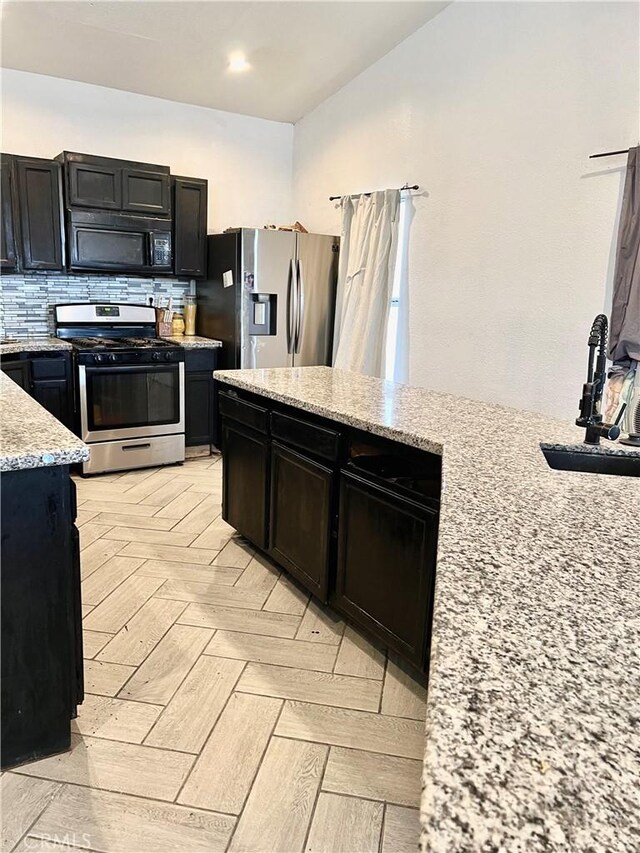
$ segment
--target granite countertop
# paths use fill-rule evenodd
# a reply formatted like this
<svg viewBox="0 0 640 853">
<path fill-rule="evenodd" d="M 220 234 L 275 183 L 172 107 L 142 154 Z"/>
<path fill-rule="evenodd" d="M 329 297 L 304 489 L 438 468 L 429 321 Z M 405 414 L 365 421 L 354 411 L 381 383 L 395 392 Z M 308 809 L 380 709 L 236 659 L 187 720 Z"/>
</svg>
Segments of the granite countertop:
<svg viewBox="0 0 640 853">
<path fill-rule="evenodd" d="M 17 339 L 11 339 L 6 343 L 0 343 L 0 355 L 33 351 L 71 350 L 72 346 L 69 342 L 55 337 L 27 337 Z M 200 336 L 168 336 L 163 339 L 182 345 L 186 349 L 195 349 L 218 348 L 222 346 L 221 341 Z"/>
<path fill-rule="evenodd" d="M 41 351 L 64 350 L 69 350 L 73 348 L 70 343 L 55 337 L 48 336 L 30 337 L 27 336 L 19 339 L 11 338 L 4 339 L 8 342 L 0 342 L 0 355 L 19 353 L 29 351 L 37 352 Z"/>
<path fill-rule="evenodd" d="M 0 371 L 0 468 L 2 472 L 70 464 L 89 460 L 89 448 L 5 374 Z"/>
<path fill-rule="evenodd" d="M 198 349 L 217 348 L 222 347 L 222 341 L 200 336 L 187 336 L 177 335 L 175 336 L 163 336 L 164 339 L 181 345 L 186 349 Z"/>
<path fill-rule="evenodd" d="M 540 449 L 540 441 L 563 447 L 579 446 L 584 434 L 576 427 L 533 413 L 390 383 L 328 367 L 218 371 L 215 377 L 232 385 L 444 456 L 421 812 L 424 853 L 466 853 L 472 851 L 590 851 L 629 851 L 638 849 L 640 804 L 638 791 L 639 720 L 640 480 L 633 478 L 550 470 Z"/>
</svg>

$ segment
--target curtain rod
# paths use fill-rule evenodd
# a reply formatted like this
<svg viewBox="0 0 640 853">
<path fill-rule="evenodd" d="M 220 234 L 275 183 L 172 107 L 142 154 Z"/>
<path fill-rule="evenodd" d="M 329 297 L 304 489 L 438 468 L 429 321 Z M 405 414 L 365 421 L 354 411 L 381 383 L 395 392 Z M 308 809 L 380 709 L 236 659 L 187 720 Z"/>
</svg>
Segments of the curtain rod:
<svg viewBox="0 0 640 853">
<path fill-rule="evenodd" d="M 400 192 L 405 191 L 419 190 L 419 185 L 414 185 L 410 186 L 406 184 L 399 189 Z M 352 197 L 350 196 L 330 196 L 328 201 L 340 200 L 345 197 Z M 374 191 L 358 194 L 351 194 L 354 195 L 371 195 Z"/>
<path fill-rule="evenodd" d="M 593 159 L 597 158 L 613 156 L 616 155 L 627 154 L 632 149 L 623 149 L 621 150 L 613 151 L 595 154 L 589 156 L 589 159 Z"/>
</svg>

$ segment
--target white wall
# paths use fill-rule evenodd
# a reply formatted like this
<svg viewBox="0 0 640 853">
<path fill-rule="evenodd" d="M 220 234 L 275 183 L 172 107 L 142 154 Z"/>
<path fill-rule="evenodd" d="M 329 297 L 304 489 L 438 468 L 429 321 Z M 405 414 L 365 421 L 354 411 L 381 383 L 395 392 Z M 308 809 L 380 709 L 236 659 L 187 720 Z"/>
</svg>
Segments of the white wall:
<svg viewBox="0 0 640 853">
<path fill-rule="evenodd" d="M 424 192 L 416 197 L 409 258 L 410 298 L 410 382 L 573 419 L 586 366 L 586 338 L 593 315 L 610 307 L 612 256 L 625 158 L 589 161 L 588 154 L 635 145 L 639 136 L 638 4 L 628 3 L 454 3 L 296 125 L 294 144 L 294 215 L 310 229 L 335 233 L 340 218 L 327 196 L 418 183 Z"/>
<path fill-rule="evenodd" d="M 175 174 L 205 178 L 209 181 L 209 232 L 220 231 L 232 226 L 262 226 L 268 223 L 284 224 L 291 221 L 291 168 L 293 125 L 253 118 L 51 77 L 4 69 L 1 74 L 2 108 L 2 151 L 51 158 L 64 150 L 68 150 L 168 165 Z"/>
</svg>

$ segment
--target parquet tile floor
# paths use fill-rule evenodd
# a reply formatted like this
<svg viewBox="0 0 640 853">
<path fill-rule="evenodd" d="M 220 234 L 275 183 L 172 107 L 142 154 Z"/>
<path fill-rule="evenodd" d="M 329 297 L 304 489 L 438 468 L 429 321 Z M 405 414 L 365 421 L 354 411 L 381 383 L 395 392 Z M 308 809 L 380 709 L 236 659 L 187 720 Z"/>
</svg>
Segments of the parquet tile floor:
<svg viewBox="0 0 640 853">
<path fill-rule="evenodd" d="M 417 850 L 421 765 L 424 749 L 425 690 L 401 664 L 310 596 L 221 520 L 221 466 L 219 457 L 205 457 L 174 467 L 77 479 L 82 560 L 86 698 L 73 725 L 72 750 L 2 774 L 2 850 L 125 853 L 212 851 L 399 853 Z"/>
</svg>

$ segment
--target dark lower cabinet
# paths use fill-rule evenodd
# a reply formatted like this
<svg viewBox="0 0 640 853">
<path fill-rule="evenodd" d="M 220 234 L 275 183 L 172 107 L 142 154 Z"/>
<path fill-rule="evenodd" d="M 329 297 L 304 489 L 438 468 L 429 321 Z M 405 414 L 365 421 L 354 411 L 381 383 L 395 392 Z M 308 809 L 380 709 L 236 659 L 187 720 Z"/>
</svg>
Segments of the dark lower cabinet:
<svg viewBox="0 0 640 853">
<path fill-rule="evenodd" d="M 69 354 L 25 352 L 13 357 L 0 356 L 0 368 L 56 418 L 73 432 L 75 418 L 71 359 Z"/>
<path fill-rule="evenodd" d="M 11 360 L 2 360 L 1 367 L 2 371 L 6 374 L 27 393 L 31 393 L 30 365 L 29 361 L 23 360 Z"/>
<path fill-rule="evenodd" d="M 337 423 L 296 408 L 218 383 L 218 404 L 222 416 L 223 496 L 223 518 L 313 593 L 424 673 L 428 670 L 441 480 L 441 457 Z"/>
<path fill-rule="evenodd" d="M 83 643 L 82 620 L 81 578 L 80 538 L 78 529 L 74 525 L 72 529 L 72 580 L 71 584 L 72 600 L 71 604 L 72 614 L 72 628 L 70 632 L 72 669 L 71 692 L 71 707 L 72 717 L 77 716 L 77 706 L 83 703 L 84 699 Z M 72 489 L 75 495 L 75 484 L 70 480 Z"/>
<path fill-rule="evenodd" d="M 424 667 L 434 581 L 438 515 L 436 511 L 351 473 L 341 471 L 337 571 L 334 603 L 344 612 L 385 640 L 389 646 L 420 667 Z"/>
<path fill-rule="evenodd" d="M 73 415 L 71 397 L 69 390 L 69 380 L 55 380 L 33 381 L 31 393 L 35 400 L 71 430 L 73 423 Z"/>
<path fill-rule="evenodd" d="M 223 468 L 223 495 L 222 516 L 225 521 L 260 548 L 267 549 L 267 498 L 269 467 L 269 443 L 267 437 L 241 424 L 223 417 L 222 422 Z"/>
<path fill-rule="evenodd" d="M 75 508 L 68 466 L 42 468 L 5 472 L 0 479 L 2 516 L 1 571 L 1 763 L 4 768 L 66 750 L 70 743 L 70 722 L 82 697 L 82 663 L 79 558 L 77 532 L 74 525 Z"/>
<path fill-rule="evenodd" d="M 185 443 L 188 447 L 218 444 L 217 425 L 217 411 L 215 387 L 213 375 L 217 362 L 217 349 L 196 349 L 185 351 Z"/>
<path fill-rule="evenodd" d="M 185 446 L 199 446 L 213 443 L 212 436 L 214 422 L 213 403 L 214 398 L 212 386 L 213 382 L 211 373 L 206 372 L 185 373 Z"/>
<path fill-rule="evenodd" d="M 321 600 L 327 601 L 332 515 L 333 473 L 331 469 L 273 441 L 271 447 L 270 498 L 270 555 L 287 569 Z"/>
</svg>

